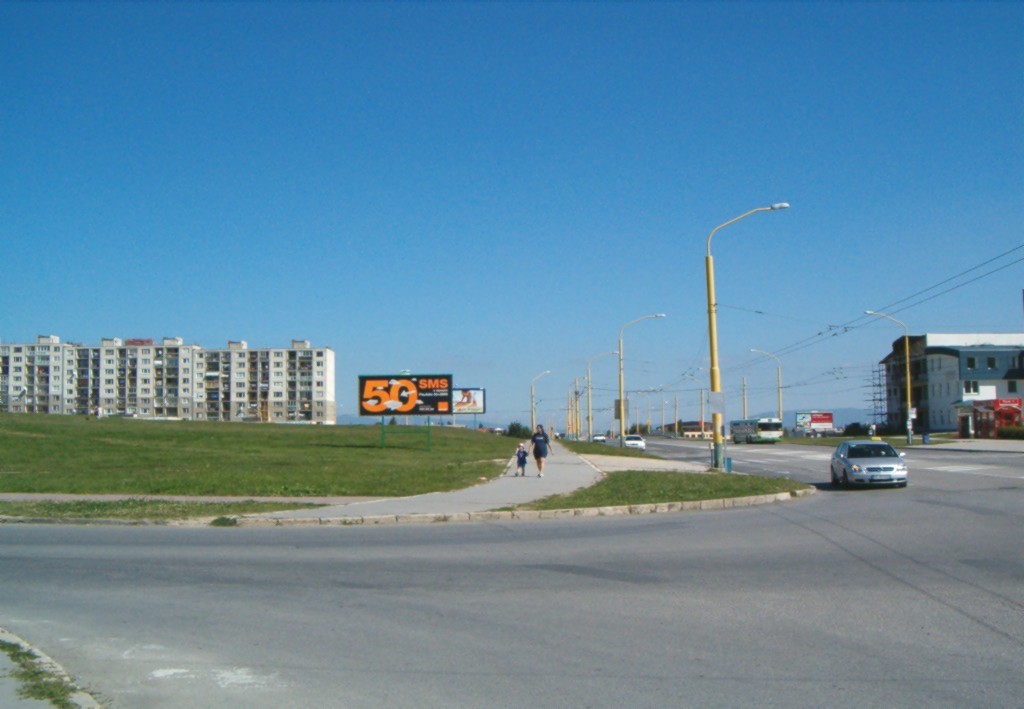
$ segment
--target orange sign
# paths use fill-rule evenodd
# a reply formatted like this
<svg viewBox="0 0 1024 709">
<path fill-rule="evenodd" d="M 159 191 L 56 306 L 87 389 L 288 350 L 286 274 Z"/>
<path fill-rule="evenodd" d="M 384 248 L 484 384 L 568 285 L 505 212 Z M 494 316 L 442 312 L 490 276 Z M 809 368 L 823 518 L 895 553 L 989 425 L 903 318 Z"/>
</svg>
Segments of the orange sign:
<svg viewBox="0 0 1024 709">
<path fill-rule="evenodd" d="M 415 415 L 449 414 L 452 410 L 452 375 L 401 375 L 360 375 L 359 380 L 359 413 L 363 416 L 382 416 L 390 414 Z"/>
</svg>

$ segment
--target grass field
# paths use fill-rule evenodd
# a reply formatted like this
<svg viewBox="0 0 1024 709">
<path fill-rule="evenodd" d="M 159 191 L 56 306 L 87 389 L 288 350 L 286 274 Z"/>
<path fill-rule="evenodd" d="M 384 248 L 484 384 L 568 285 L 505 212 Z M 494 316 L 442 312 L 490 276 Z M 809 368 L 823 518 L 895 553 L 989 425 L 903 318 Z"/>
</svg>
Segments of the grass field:
<svg viewBox="0 0 1024 709">
<path fill-rule="evenodd" d="M 294 426 L 100 419 L 64 416 L 0 415 L 0 492 L 212 496 L 397 496 L 456 489 L 499 475 L 515 449 L 512 439 L 471 430 L 431 427 L 428 451 L 425 427 L 387 427 L 386 448 L 382 449 L 380 426 Z"/>
</svg>

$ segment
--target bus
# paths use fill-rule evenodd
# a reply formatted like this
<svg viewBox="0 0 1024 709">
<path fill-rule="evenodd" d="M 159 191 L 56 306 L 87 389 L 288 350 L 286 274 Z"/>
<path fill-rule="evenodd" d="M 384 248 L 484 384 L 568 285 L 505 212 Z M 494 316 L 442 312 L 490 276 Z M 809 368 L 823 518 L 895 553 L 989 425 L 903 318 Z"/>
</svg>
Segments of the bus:
<svg viewBox="0 0 1024 709">
<path fill-rule="evenodd" d="M 734 443 L 775 443 L 783 438 L 783 429 L 781 419 L 763 417 L 731 421 L 730 426 L 730 433 Z"/>
</svg>

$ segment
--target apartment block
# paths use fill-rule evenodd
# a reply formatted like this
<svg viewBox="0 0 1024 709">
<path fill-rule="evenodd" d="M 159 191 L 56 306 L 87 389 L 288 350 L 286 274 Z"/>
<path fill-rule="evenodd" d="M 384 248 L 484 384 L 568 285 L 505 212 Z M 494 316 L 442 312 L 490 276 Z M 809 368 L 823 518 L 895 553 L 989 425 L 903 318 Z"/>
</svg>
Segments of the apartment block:
<svg viewBox="0 0 1024 709">
<path fill-rule="evenodd" d="M 288 348 L 249 349 L 246 341 L 230 342 L 224 350 L 184 344 L 182 338 L 144 339 L 104 338 L 99 345 L 63 344 L 57 336 L 39 336 L 34 344 L 0 344 L 0 410 L 17 413 L 72 414 L 156 419 L 334 424 L 336 419 L 334 352 L 329 348 L 312 348 L 308 340 L 293 340 Z"/>
</svg>

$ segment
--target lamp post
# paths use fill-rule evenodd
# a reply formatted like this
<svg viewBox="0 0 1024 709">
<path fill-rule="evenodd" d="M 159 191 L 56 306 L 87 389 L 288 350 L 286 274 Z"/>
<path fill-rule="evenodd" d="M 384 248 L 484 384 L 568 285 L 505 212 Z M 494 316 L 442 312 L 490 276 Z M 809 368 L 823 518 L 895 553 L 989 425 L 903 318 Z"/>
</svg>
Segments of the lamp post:
<svg viewBox="0 0 1024 709">
<path fill-rule="evenodd" d="M 619 403 L 618 407 L 619 427 L 619 446 L 623 448 L 626 428 L 626 424 L 625 420 L 627 408 L 625 400 L 624 375 L 623 362 L 623 332 L 629 326 L 647 319 L 658 318 L 663 318 L 667 316 L 664 313 L 648 315 L 638 318 L 623 325 L 620 329 L 618 344 L 619 384 Z"/>
<path fill-rule="evenodd" d="M 531 424 L 530 428 L 531 434 L 536 430 L 535 403 L 535 390 L 534 383 L 540 378 L 550 373 L 550 370 L 545 370 L 536 376 L 531 380 L 530 393 L 531 420 Z"/>
<path fill-rule="evenodd" d="M 721 385 L 718 358 L 716 311 L 717 306 L 715 298 L 714 283 L 713 260 L 711 253 L 711 240 L 715 233 L 721 229 L 758 212 L 779 210 L 789 208 L 789 203 L 781 202 L 765 207 L 755 208 L 714 228 L 708 235 L 705 261 L 707 289 L 710 360 L 710 386 L 713 400 L 712 415 L 713 437 L 713 468 L 720 470 L 724 468 L 723 451 L 722 410 L 724 408 L 714 395 L 721 393 Z"/>
<path fill-rule="evenodd" d="M 909 330 L 906 324 L 899 320 L 889 315 L 883 313 L 867 310 L 864 314 L 887 319 L 901 326 L 904 330 L 905 386 L 906 384 L 906 421 L 907 443 L 909 445 L 913 444 L 913 427 L 911 411 L 912 405 L 911 379 L 910 360 L 910 341 Z"/>
<path fill-rule="evenodd" d="M 752 348 L 750 351 L 756 353 L 762 354 L 772 358 L 777 362 L 777 378 L 778 400 L 778 417 L 781 423 L 783 416 L 783 406 L 782 381 L 781 360 L 775 355 L 766 351 Z"/>
<path fill-rule="evenodd" d="M 592 398 L 591 379 L 591 363 L 598 358 L 611 355 L 617 355 L 618 351 L 610 351 L 595 356 L 588 359 L 587 364 L 586 384 L 587 388 L 587 441 L 591 440 L 593 436 Z"/>
</svg>

